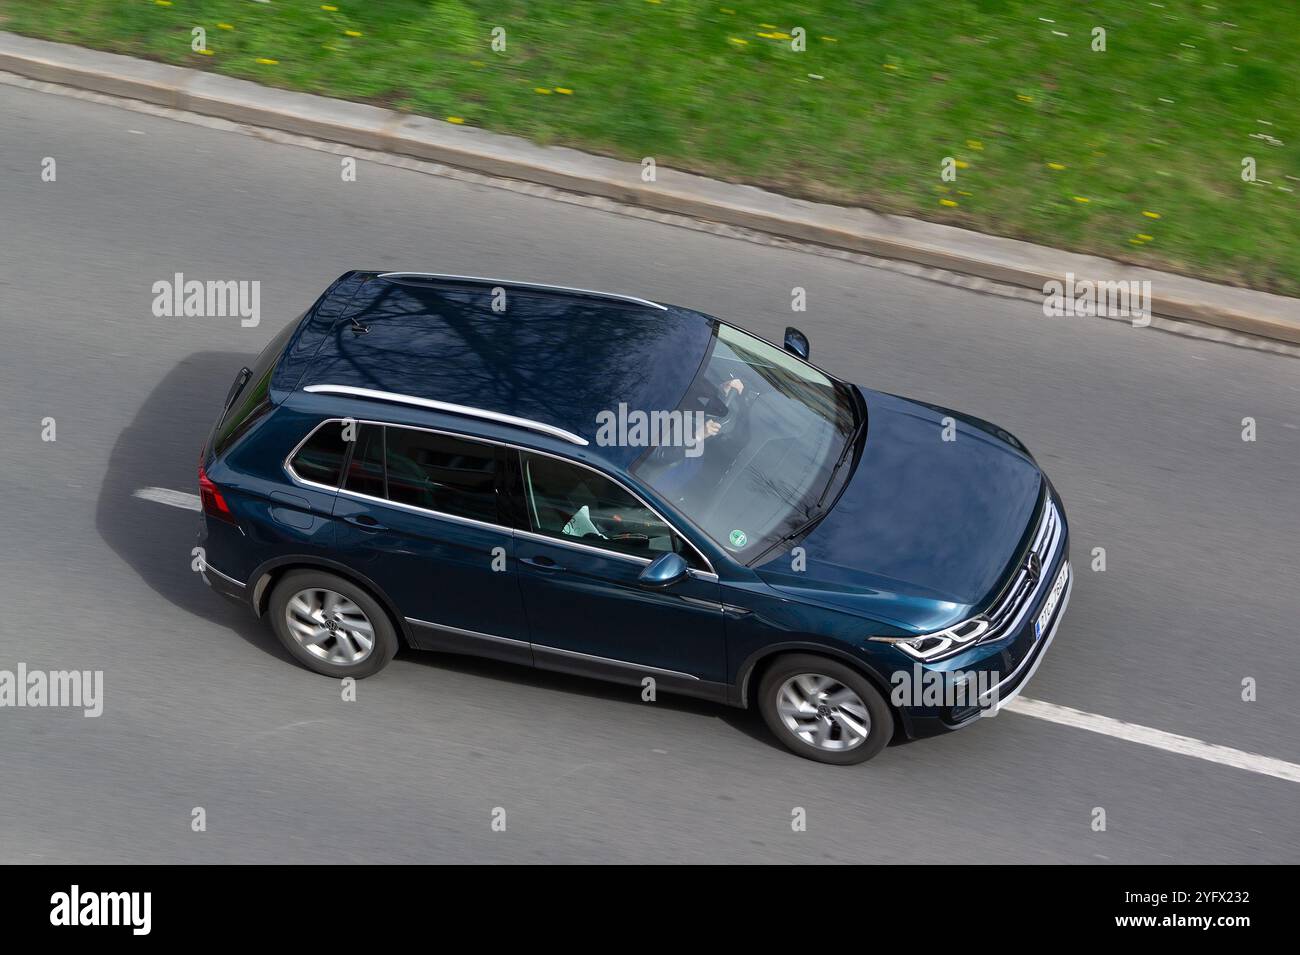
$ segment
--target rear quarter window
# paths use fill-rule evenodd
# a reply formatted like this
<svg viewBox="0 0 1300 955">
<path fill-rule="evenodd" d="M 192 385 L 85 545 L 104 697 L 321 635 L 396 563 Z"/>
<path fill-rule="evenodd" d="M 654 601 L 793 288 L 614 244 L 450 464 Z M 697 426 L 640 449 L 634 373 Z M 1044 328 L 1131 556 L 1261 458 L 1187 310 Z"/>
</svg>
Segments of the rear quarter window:
<svg viewBox="0 0 1300 955">
<path fill-rule="evenodd" d="M 329 421 L 320 426 L 291 458 L 290 466 L 295 475 L 301 480 L 334 488 L 338 486 L 348 448 L 344 433 L 344 423 L 340 421 Z"/>
</svg>

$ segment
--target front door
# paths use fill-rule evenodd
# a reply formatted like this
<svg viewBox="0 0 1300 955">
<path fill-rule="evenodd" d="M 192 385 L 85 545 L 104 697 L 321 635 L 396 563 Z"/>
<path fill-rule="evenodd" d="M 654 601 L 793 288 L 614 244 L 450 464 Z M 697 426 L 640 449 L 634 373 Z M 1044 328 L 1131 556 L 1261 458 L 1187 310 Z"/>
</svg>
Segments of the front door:
<svg viewBox="0 0 1300 955">
<path fill-rule="evenodd" d="M 725 678 L 724 626 L 717 583 L 693 548 L 654 512 L 623 486 L 587 466 L 539 453 L 519 452 L 510 486 L 518 513 L 515 554 L 536 666 L 640 684 L 649 676 L 671 690 L 720 698 Z M 671 550 L 679 553 L 698 569 L 669 587 L 658 589 L 643 586 L 637 578 L 653 558 Z"/>
</svg>

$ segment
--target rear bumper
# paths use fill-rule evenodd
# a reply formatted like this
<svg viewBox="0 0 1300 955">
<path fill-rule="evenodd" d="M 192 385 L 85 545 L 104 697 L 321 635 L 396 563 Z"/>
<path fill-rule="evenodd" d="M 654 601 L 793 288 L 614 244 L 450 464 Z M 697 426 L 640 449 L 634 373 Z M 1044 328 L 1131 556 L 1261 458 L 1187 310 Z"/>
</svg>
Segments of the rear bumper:
<svg viewBox="0 0 1300 955">
<path fill-rule="evenodd" d="M 205 583 L 215 591 L 243 603 L 247 603 L 246 585 L 205 562 L 204 563 L 200 574 Z"/>
</svg>

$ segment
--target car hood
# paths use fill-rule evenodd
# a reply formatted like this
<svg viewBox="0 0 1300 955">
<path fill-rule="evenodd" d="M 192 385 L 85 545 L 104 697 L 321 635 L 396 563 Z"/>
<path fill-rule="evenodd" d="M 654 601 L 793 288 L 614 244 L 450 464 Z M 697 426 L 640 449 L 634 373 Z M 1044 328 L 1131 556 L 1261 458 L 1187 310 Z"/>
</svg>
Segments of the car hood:
<svg viewBox="0 0 1300 955">
<path fill-rule="evenodd" d="M 802 541 L 804 568 L 795 571 L 790 550 L 780 553 L 754 570 L 777 591 L 860 613 L 915 633 L 940 629 L 968 616 L 998 585 L 1023 546 L 1044 479 L 1029 454 L 1013 436 L 991 424 L 957 412 L 861 388 L 868 410 L 867 432 L 859 464 L 833 508 Z M 952 417 L 952 441 L 943 440 L 946 417 Z"/>
</svg>

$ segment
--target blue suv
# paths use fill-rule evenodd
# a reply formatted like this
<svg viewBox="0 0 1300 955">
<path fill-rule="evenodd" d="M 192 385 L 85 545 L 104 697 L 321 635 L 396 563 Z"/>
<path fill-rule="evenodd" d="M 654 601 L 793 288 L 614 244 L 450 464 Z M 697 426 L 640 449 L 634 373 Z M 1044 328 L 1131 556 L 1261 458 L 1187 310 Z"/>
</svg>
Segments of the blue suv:
<svg viewBox="0 0 1300 955">
<path fill-rule="evenodd" d="M 893 738 L 914 738 L 963 727 L 1005 705 L 1034 673 L 1055 634 L 1072 585 L 1065 514 L 1050 483 L 1015 436 L 975 417 L 854 386 L 811 365 L 807 337 L 788 328 L 783 348 L 700 312 L 620 295 L 460 276 L 353 271 L 344 275 L 237 376 L 200 458 L 203 579 L 269 621 L 288 652 L 309 669 L 334 678 L 370 676 L 386 665 L 400 646 L 481 656 L 635 685 L 646 700 L 660 689 L 757 709 L 778 739 L 798 755 L 839 765 L 869 760 Z"/>
</svg>

